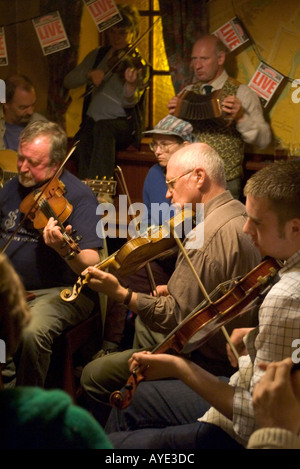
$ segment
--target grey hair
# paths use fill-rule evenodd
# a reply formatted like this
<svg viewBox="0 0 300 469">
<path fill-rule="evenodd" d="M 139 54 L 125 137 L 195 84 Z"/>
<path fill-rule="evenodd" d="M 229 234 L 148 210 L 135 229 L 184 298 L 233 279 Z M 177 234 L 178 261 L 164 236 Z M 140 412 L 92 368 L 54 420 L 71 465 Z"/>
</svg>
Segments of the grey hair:
<svg viewBox="0 0 300 469">
<path fill-rule="evenodd" d="M 215 150 L 207 144 L 199 142 L 195 142 L 185 146 L 178 150 L 175 154 L 171 156 L 170 160 L 183 166 L 186 171 L 192 170 L 201 165 L 210 179 L 222 187 L 226 189 L 226 178 L 224 164 L 223 160 Z"/>
<path fill-rule="evenodd" d="M 41 135 L 45 136 L 49 136 L 50 140 L 50 166 L 54 166 L 55 164 L 63 162 L 66 155 L 67 147 L 67 136 L 64 130 L 56 123 L 48 121 L 34 121 L 26 126 L 21 133 L 20 138 L 20 144 L 31 142 L 36 138 Z"/>
</svg>

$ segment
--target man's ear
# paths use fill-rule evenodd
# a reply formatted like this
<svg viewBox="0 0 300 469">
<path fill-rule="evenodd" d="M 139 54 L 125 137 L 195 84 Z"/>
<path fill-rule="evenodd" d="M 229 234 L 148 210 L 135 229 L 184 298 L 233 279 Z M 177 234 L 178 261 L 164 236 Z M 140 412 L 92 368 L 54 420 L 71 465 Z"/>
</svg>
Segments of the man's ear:
<svg viewBox="0 0 300 469">
<path fill-rule="evenodd" d="M 287 222 L 289 226 L 289 236 L 291 237 L 290 239 L 295 242 L 299 242 L 300 244 L 300 218 L 293 218 Z"/>
<path fill-rule="evenodd" d="M 224 65 L 226 57 L 226 53 L 224 51 L 220 51 L 218 54 L 218 65 L 220 66 Z"/>
<path fill-rule="evenodd" d="M 197 181 L 197 186 L 201 187 L 203 184 L 205 180 L 206 174 L 205 170 L 202 167 L 198 167 L 194 170 L 196 175 Z"/>
</svg>

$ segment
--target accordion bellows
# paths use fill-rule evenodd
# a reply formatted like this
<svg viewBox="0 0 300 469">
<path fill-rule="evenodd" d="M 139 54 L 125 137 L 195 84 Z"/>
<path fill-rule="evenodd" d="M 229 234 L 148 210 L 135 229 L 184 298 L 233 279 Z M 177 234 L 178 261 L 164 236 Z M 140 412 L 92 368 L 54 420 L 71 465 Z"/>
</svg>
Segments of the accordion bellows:
<svg viewBox="0 0 300 469">
<path fill-rule="evenodd" d="M 213 92 L 208 95 L 203 95 L 196 93 L 192 91 L 187 90 L 182 93 L 178 95 L 178 100 L 177 105 L 174 112 L 175 117 L 189 121 L 198 120 L 203 120 L 219 118 L 223 117 L 223 112 L 222 114 L 220 99 L 218 98 L 219 90 Z"/>
</svg>

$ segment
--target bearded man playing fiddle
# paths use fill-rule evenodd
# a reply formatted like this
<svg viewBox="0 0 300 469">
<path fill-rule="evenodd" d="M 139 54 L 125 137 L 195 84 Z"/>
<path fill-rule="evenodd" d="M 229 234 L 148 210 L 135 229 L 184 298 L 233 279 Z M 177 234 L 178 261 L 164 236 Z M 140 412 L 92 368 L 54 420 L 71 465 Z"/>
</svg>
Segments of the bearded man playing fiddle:
<svg viewBox="0 0 300 469">
<path fill-rule="evenodd" d="M 89 316 L 98 303 L 98 297 L 94 292 L 86 291 L 75 305 L 63 303 L 60 298 L 60 292 L 64 286 L 73 284 L 80 272 L 87 266 L 99 263 L 99 250 L 102 246 L 102 241 L 96 234 L 96 226 L 100 218 L 96 216 L 97 200 L 91 189 L 63 168 L 57 176 L 64 187 L 68 202 L 72 207 L 65 231 L 58 225 L 57 216 L 47 219 L 42 229 L 35 228 L 35 219 L 25 218 L 21 208 L 27 196 L 31 196 L 34 203 L 34 191 L 54 179 L 66 157 L 67 141 L 66 133 L 55 123 L 38 121 L 28 125 L 22 132 L 19 145 L 17 165 L 18 175 L 5 184 L 0 193 L 0 222 L 1 226 L 0 249 L 4 250 L 21 278 L 27 291 L 33 292 L 35 298 L 29 303 L 32 319 L 29 325 L 24 329 L 23 340 L 14 360 L 10 360 L 3 372 L 7 385 L 15 382 L 15 374 L 14 363 L 16 367 L 16 385 L 44 386 L 50 362 L 53 340 L 61 334 L 63 330 L 80 322 Z M 76 230 L 81 239 L 78 243 L 78 253 L 70 248 L 63 235 L 70 239 L 71 229 Z M 40 210 L 37 206 L 36 217 Z M 55 213 L 55 204 L 52 205 Z M 50 197 L 50 192 L 45 197 Z"/>
</svg>

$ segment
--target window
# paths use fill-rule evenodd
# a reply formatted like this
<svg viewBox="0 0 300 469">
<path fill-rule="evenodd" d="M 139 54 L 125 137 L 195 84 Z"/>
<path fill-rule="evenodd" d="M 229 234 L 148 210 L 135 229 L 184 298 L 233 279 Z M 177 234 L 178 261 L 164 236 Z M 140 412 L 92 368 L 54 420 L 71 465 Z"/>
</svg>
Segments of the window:
<svg viewBox="0 0 300 469">
<path fill-rule="evenodd" d="M 159 0 L 126 0 L 127 4 L 135 5 L 138 9 L 141 17 L 141 37 L 148 29 L 149 31 L 141 40 L 137 46 L 141 53 L 149 62 L 153 68 L 153 77 L 152 82 L 147 93 L 146 124 L 147 128 L 153 128 L 162 118 L 166 116 L 168 112 L 167 105 L 169 100 L 174 96 L 174 92 L 164 45 L 161 20 L 160 21 Z"/>
</svg>

